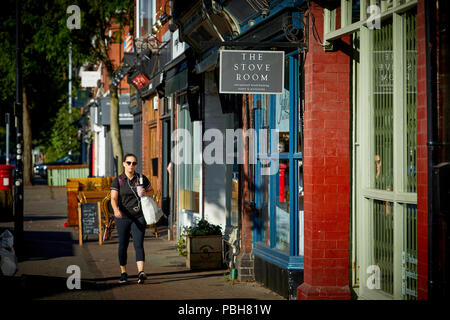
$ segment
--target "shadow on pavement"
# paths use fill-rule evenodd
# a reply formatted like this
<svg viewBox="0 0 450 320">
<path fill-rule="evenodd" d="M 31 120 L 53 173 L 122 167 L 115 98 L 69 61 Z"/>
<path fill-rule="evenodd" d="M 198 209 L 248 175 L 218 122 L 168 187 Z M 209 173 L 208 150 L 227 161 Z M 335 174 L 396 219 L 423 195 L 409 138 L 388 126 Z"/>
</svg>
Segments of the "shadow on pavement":
<svg viewBox="0 0 450 320">
<path fill-rule="evenodd" d="M 32 177 L 31 181 L 32 185 L 47 185 L 48 183 L 46 179 L 43 179 L 39 177 Z"/>
<path fill-rule="evenodd" d="M 98 299 L 98 292 L 112 289 L 120 284 L 95 283 L 95 281 L 85 280 L 81 280 L 80 284 L 81 290 L 70 290 L 67 286 L 67 278 L 35 275 L 23 275 L 19 277 L 17 276 L 6 277 L 8 276 L 0 276 L 0 287 L 4 295 L 9 299 L 36 299 L 48 297 L 50 298 L 77 299 L 79 294 L 83 294 L 83 297 L 89 299 Z"/>
<path fill-rule="evenodd" d="M 161 273 L 147 273 L 148 279 L 147 281 L 152 281 L 153 284 L 169 282 L 176 281 L 188 280 L 193 279 L 199 279 L 220 276 L 224 275 L 225 269 L 223 271 L 212 273 L 199 273 L 199 271 L 195 271 L 187 270 L 171 272 Z M 101 282 L 114 281 L 118 281 L 120 277 L 118 275 L 113 277 L 91 279 L 88 281 Z M 160 276 L 170 276 L 172 275 L 185 275 L 178 277 L 170 277 L 155 279 L 155 277 Z M 127 279 L 137 279 L 137 274 L 135 275 L 129 275 Z M 155 280 L 164 280 L 167 279 L 168 281 L 153 282 Z"/>
<path fill-rule="evenodd" d="M 148 274 L 150 281 L 153 277 L 162 275 L 166 275 L 168 276 L 176 274 L 184 274 L 184 276 L 172 277 L 166 277 L 155 279 L 153 279 L 152 283 L 155 284 L 167 283 L 172 282 L 190 280 L 201 279 L 220 276 L 223 276 L 226 271 L 227 270 L 221 270 L 223 271 L 212 273 L 198 273 L 198 271 L 182 271 L 176 272 L 160 273 L 156 273 Z"/>
<path fill-rule="evenodd" d="M 43 260 L 61 257 L 74 256 L 73 245 L 78 242 L 74 240 L 73 241 L 71 232 L 53 232 L 25 231 L 24 236 L 25 250 L 24 248 L 25 260 Z"/>
</svg>

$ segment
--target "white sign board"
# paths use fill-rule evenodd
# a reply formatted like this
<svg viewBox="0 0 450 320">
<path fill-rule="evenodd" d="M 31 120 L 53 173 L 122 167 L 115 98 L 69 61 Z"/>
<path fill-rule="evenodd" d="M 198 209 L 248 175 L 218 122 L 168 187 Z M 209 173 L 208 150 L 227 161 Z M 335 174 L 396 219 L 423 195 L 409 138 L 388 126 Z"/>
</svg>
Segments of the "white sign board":
<svg viewBox="0 0 450 320">
<path fill-rule="evenodd" d="M 97 86 L 97 82 L 101 77 L 101 73 L 96 71 L 83 71 L 85 72 L 81 72 L 81 87 L 88 88 L 98 87 Z"/>
</svg>

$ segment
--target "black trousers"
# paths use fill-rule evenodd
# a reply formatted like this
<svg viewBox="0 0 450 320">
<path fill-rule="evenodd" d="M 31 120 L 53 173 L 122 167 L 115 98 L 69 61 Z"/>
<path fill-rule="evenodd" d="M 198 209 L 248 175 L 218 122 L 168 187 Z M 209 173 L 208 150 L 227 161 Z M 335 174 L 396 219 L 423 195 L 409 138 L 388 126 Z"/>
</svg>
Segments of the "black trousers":
<svg viewBox="0 0 450 320">
<path fill-rule="evenodd" d="M 123 218 L 115 218 L 115 222 L 119 238 L 119 243 L 118 252 L 119 262 L 121 266 L 125 266 L 127 263 L 127 251 L 131 234 L 133 238 L 133 244 L 135 249 L 136 257 L 136 261 L 145 261 L 145 254 L 143 245 L 145 232 L 146 224 L 144 217 L 134 218 L 123 216 Z"/>
</svg>

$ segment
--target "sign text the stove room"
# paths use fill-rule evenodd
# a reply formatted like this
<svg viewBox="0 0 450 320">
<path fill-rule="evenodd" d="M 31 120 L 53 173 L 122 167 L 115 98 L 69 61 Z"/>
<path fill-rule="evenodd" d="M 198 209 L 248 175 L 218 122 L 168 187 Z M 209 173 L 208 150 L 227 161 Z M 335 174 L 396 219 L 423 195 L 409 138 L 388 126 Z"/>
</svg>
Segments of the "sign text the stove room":
<svg viewBox="0 0 450 320">
<path fill-rule="evenodd" d="M 284 86 L 284 51 L 262 51 L 240 50 L 220 50 L 220 93 L 228 93 L 241 94 L 245 93 L 252 94 L 282 94 Z"/>
</svg>

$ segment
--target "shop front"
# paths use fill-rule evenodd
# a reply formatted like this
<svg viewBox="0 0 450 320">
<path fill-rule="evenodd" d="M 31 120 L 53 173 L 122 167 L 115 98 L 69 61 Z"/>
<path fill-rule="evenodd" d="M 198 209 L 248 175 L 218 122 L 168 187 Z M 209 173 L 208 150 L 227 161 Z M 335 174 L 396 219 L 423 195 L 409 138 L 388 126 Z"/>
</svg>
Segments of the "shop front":
<svg viewBox="0 0 450 320">
<path fill-rule="evenodd" d="M 299 56 L 296 50 L 284 55 L 284 86 L 282 94 L 272 95 L 253 95 L 254 126 L 256 134 L 256 163 L 253 169 L 255 214 L 253 221 L 253 249 L 255 269 L 255 279 L 275 291 L 294 300 L 296 296 L 296 289 L 303 279 L 303 180 L 302 161 L 302 113 L 300 101 L 299 82 Z"/>
<path fill-rule="evenodd" d="M 192 217 L 205 218 L 212 223 L 221 225 L 224 231 L 225 249 L 225 260 L 233 271 L 237 271 L 238 281 L 257 280 L 288 298 L 295 299 L 297 286 L 301 283 L 303 266 L 302 253 L 302 172 L 301 79 L 302 17 L 298 7 L 304 1 L 272 1 L 259 8 L 252 6 L 248 1 L 197 1 L 189 6 L 184 1 L 175 1 L 173 15 L 181 40 L 188 43 L 195 56 L 196 63 L 194 73 L 201 78 L 200 94 L 201 114 L 199 124 L 193 121 L 189 97 L 183 98 L 182 91 L 175 94 L 172 101 L 176 116 L 177 129 L 184 128 L 192 137 L 192 165 L 185 164 L 176 166 L 176 192 L 179 220 L 192 210 Z M 281 65 L 270 71 L 268 64 L 254 63 L 223 67 L 219 63 L 221 51 L 258 50 L 269 52 L 280 51 L 282 60 Z M 242 72 L 234 75 L 236 81 L 265 81 L 275 73 L 284 74 L 276 80 L 282 85 L 276 93 L 269 91 L 257 95 L 258 90 L 229 90 L 221 88 L 222 82 L 233 69 L 242 67 Z M 261 140 L 276 138 L 269 135 L 273 131 L 279 131 L 280 141 L 269 145 L 269 149 L 253 152 Z M 269 175 L 260 174 L 268 162 L 272 162 L 276 172 Z M 248 138 L 252 131 L 257 133 L 252 141 L 258 141 L 253 145 Z M 252 89 L 266 86 L 259 82 Z M 257 156 L 253 162 L 251 154 Z"/>
<path fill-rule="evenodd" d="M 297 287 L 303 282 L 303 168 L 302 155 L 303 151 L 302 102 L 302 65 L 304 42 L 302 31 L 303 21 L 301 11 L 291 2 L 277 2 L 268 7 L 268 16 L 264 17 L 241 4 L 229 3 L 226 9 L 233 13 L 241 26 L 241 34 L 226 44 L 230 46 L 222 50 L 221 81 L 220 87 L 221 93 L 238 94 L 242 99 L 240 115 L 244 138 L 253 137 L 245 143 L 246 162 L 241 168 L 241 197 L 240 202 L 242 206 L 240 226 L 241 234 L 241 251 L 236 263 L 240 280 L 256 280 L 272 290 L 289 299 L 296 299 Z M 287 29 L 293 34 L 295 29 L 295 37 L 288 38 Z M 228 58 L 231 65 L 225 64 Z M 238 7 L 243 11 L 238 13 Z M 249 13 L 244 17 L 243 12 Z M 227 58 L 231 54 L 235 57 Z"/>
<path fill-rule="evenodd" d="M 170 226 L 177 240 L 184 228 L 191 225 L 194 216 L 199 217 L 201 213 L 200 199 L 202 166 L 201 165 L 201 140 L 202 124 L 200 116 L 200 96 L 198 79 L 194 79 L 192 75 L 194 64 L 191 54 L 191 50 L 187 49 L 165 66 L 166 79 L 165 84 L 165 114 L 163 124 L 163 132 L 167 135 L 164 139 L 163 147 L 170 150 L 170 175 L 173 188 L 172 206 L 174 215 Z M 165 161 L 169 167 L 169 157 Z"/>
</svg>

